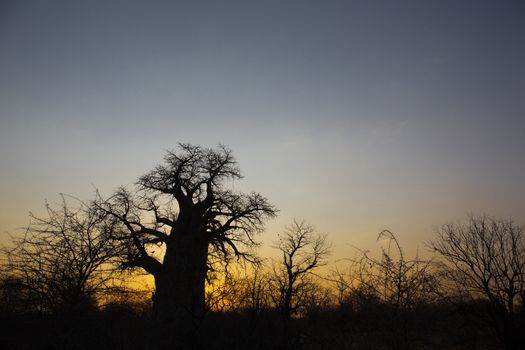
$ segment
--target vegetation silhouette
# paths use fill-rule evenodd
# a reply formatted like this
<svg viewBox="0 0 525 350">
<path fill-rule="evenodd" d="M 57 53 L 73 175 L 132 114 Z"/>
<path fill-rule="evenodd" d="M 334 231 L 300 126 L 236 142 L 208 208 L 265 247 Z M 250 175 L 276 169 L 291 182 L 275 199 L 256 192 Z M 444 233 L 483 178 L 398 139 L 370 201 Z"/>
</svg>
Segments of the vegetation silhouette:
<svg viewBox="0 0 525 350">
<path fill-rule="evenodd" d="M 330 246 L 325 235 L 317 233 L 313 227 L 305 222 L 294 221 L 278 237 L 278 241 L 274 248 L 279 250 L 282 260 L 272 266 L 272 276 L 270 280 L 272 300 L 283 316 L 281 347 L 287 347 L 290 318 L 301 314 L 314 304 L 322 303 L 323 296 L 318 293 L 321 289 L 312 278 L 314 270 L 325 264 L 327 258 L 330 254 Z"/>
<path fill-rule="evenodd" d="M 38 313 L 61 312 L 73 315 L 82 307 L 87 307 L 104 294 L 114 292 L 121 282 L 122 276 L 114 266 L 115 258 L 120 254 L 119 247 L 111 237 L 116 227 L 101 213 L 80 200 L 62 195 L 61 204 L 56 207 L 46 204 L 46 217 L 40 217 L 30 214 L 31 222 L 21 237 L 13 237 L 12 246 L 2 248 L 6 259 L 3 268 L 8 274 L 11 288 L 17 287 L 25 296 L 25 307 Z M 75 202 L 75 205 L 68 204 L 67 200 Z"/>
<path fill-rule="evenodd" d="M 326 235 L 317 234 L 314 228 L 303 221 L 299 222 L 294 220 L 292 224 L 286 228 L 283 234 L 279 235 L 278 242 L 276 247 L 282 255 L 282 260 L 280 266 L 274 268 L 274 278 L 278 295 L 276 302 L 279 306 L 284 316 L 287 321 L 294 314 L 299 314 L 306 301 L 302 298 L 306 296 L 309 282 L 308 277 L 315 269 L 324 265 L 326 259 L 330 253 L 330 246 L 326 239 Z"/>
<path fill-rule="evenodd" d="M 294 221 L 279 234 L 275 246 L 280 255 L 264 259 L 256 255 L 256 235 L 278 211 L 259 193 L 244 194 L 233 191 L 232 183 L 242 176 L 230 149 L 223 146 L 213 149 L 180 143 L 178 150 L 167 153 L 163 164 L 142 176 L 132 188 L 120 187 L 109 199 L 97 194 L 93 201 L 82 201 L 65 195 L 58 206 L 46 205 L 47 215 L 40 217 L 31 214 L 31 223 L 22 235 L 12 237 L 11 245 L 3 247 L 0 274 L 0 340 L 4 348 L 17 349 L 390 349 L 523 349 L 525 322 L 525 229 L 514 222 L 485 216 L 469 216 L 466 221 L 443 225 L 428 246 L 435 256 L 408 258 L 396 235 L 388 230 L 380 232 L 378 239 L 381 248 L 375 253 L 357 248 L 356 255 L 329 265 L 330 245 L 327 238 L 304 221 Z M 139 272 L 151 274 L 156 282 L 154 291 L 131 289 L 129 284 Z"/>
<path fill-rule="evenodd" d="M 186 346 L 192 334 L 199 326 L 205 310 L 205 282 L 208 271 L 216 269 L 215 265 L 228 262 L 232 256 L 249 260 L 254 260 L 248 249 L 257 245 L 253 235 L 263 229 L 264 220 L 275 216 L 276 210 L 264 196 L 254 192 L 247 194 L 235 192 L 231 183 L 241 178 L 241 172 L 231 151 L 223 145 L 213 149 L 187 144 L 179 144 L 178 150 L 167 152 L 164 163 L 141 177 L 132 191 L 122 187 L 108 199 L 99 198 L 94 204 L 101 212 L 113 218 L 112 224 L 118 226 L 111 239 L 120 243 L 119 249 L 125 252 L 122 265 L 127 268 L 141 268 L 153 276 L 155 281 L 154 316 L 164 328 L 177 330 L 174 341 L 179 347 Z M 159 249 L 163 254 L 155 254 Z"/>
<path fill-rule="evenodd" d="M 523 227 L 515 224 L 512 220 L 503 220 L 485 216 L 475 216 L 471 215 L 466 223 L 450 223 L 442 226 L 438 232 L 438 238 L 431 243 L 431 247 L 443 257 L 447 263 L 445 270 L 447 280 L 451 285 L 450 289 L 456 292 L 448 297 L 451 301 L 458 304 L 465 304 L 465 300 L 484 299 L 483 307 L 471 308 L 467 305 L 465 309 L 487 324 L 507 350 L 516 349 L 523 349 L 525 345 L 525 339 L 524 335 L 525 325 L 523 310 L 525 299 L 525 231 Z"/>
</svg>

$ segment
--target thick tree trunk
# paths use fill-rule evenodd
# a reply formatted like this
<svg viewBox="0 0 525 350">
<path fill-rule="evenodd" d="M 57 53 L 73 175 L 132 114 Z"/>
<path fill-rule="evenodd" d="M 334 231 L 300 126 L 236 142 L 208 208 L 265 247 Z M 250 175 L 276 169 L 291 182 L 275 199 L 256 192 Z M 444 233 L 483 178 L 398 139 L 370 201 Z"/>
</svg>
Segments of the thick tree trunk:
<svg viewBox="0 0 525 350">
<path fill-rule="evenodd" d="M 284 319 L 287 321 L 291 318 L 292 310 L 292 296 L 293 288 L 290 284 L 285 292 L 282 309 Z"/>
<path fill-rule="evenodd" d="M 191 235 L 177 237 L 168 243 L 161 271 L 154 275 L 156 288 L 154 299 L 154 316 L 159 323 L 173 331 L 173 335 L 178 339 L 176 343 L 187 342 L 198 326 L 205 310 L 205 282 L 207 267 L 208 244 Z"/>
</svg>

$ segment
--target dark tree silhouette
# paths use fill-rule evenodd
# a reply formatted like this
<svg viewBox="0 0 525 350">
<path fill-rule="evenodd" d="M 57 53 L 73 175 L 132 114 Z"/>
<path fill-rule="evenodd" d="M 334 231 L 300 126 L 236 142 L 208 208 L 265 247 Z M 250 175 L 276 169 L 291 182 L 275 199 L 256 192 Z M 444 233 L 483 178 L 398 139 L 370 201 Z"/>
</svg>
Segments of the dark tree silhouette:
<svg viewBox="0 0 525 350">
<path fill-rule="evenodd" d="M 407 258 L 396 236 L 390 230 L 382 230 L 378 237 L 378 241 L 384 239 L 387 243 L 386 247 L 382 247 L 381 259 L 374 258 L 366 251 L 362 251 L 362 256 L 351 261 L 354 265 L 354 278 L 360 287 L 375 295 L 384 303 L 391 306 L 397 311 L 410 309 L 421 303 L 430 302 L 438 296 L 439 286 L 439 280 L 436 270 L 436 263 L 431 260 L 422 259 L 417 255 L 412 259 Z"/>
<path fill-rule="evenodd" d="M 518 310 L 523 308 L 525 297 L 525 232 L 523 227 L 515 224 L 510 220 L 500 220 L 485 216 L 476 217 L 471 216 L 467 223 L 454 223 L 443 225 L 438 232 L 438 237 L 430 246 L 443 257 L 447 263 L 446 271 L 448 279 L 461 296 L 471 299 L 485 298 L 488 302 L 488 309 L 486 313 L 475 313 L 490 325 L 507 349 L 519 349 L 524 345 Z"/>
<path fill-rule="evenodd" d="M 257 266 L 250 272 L 245 270 L 243 275 L 240 280 L 239 293 L 239 299 L 238 301 L 241 309 L 249 314 L 250 320 L 251 323 L 255 322 L 256 318 L 260 315 L 262 311 L 269 309 L 270 305 L 269 288 L 269 283 L 270 277 L 261 267 Z"/>
<path fill-rule="evenodd" d="M 94 302 L 100 295 L 113 287 L 118 270 L 113 263 L 115 256 L 119 254 L 117 247 L 109 237 L 114 228 L 100 212 L 77 200 L 77 206 L 70 206 L 62 195 L 62 204 L 57 208 L 47 205 L 47 217 L 40 217 L 30 214 L 31 222 L 23 236 L 13 238 L 13 246 L 2 248 L 6 258 L 5 270 L 11 286 L 19 289 L 25 296 L 26 306 L 29 311 L 48 312 L 65 311 L 69 313 L 77 312 L 79 306 Z"/>
<path fill-rule="evenodd" d="M 316 232 L 314 228 L 303 221 L 299 222 L 294 220 L 292 224 L 286 228 L 283 234 L 279 235 L 279 239 L 276 247 L 282 254 L 282 259 L 277 266 L 274 266 L 274 281 L 276 294 L 274 298 L 276 303 L 282 312 L 285 319 L 289 319 L 292 315 L 308 304 L 312 292 L 315 292 L 316 287 L 311 280 L 311 272 L 315 269 L 323 265 L 330 252 L 330 244 L 326 241 L 326 236 Z"/>
<path fill-rule="evenodd" d="M 237 193 L 231 188 L 234 181 L 241 178 L 239 167 L 230 150 L 222 145 L 215 150 L 188 144 L 179 144 L 178 150 L 167 152 L 164 163 L 140 178 L 132 191 L 122 187 L 108 200 L 99 199 L 96 204 L 103 212 L 111 215 L 121 228 L 114 233 L 114 239 L 120 243 L 126 252 L 122 261 L 124 267 L 141 268 L 153 276 L 155 281 L 154 312 L 160 322 L 175 326 L 180 336 L 185 335 L 202 316 L 205 309 L 205 280 L 209 269 L 213 269 L 213 264 L 227 261 L 233 256 L 240 258 L 253 259 L 247 248 L 255 246 L 254 234 L 262 230 L 265 219 L 275 216 L 276 210 L 266 198 L 255 192 L 249 194 Z"/>
<path fill-rule="evenodd" d="M 334 270 L 334 278 L 339 292 L 340 306 L 351 305 L 356 309 L 373 301 L 380 302 L 384 306 L 384 311 L 381 316 L 382 325 L 377 327 L 382 330 L 382 339 L 387 342 L 392 349 L 406 349 L 415 347 L 411 342 L 412 337 L 409 333 L 412 311 L 422 305 L 428 305 L 437 299 L 440 286 L 439 276 L 436 272 L 436 265 L 434 261 L 419 258 L 418 254 L 412 259 L 407 258 L 396 236 L 390 230 L 382 230 L 378 236 L 378 241 L 385 240 L 386 245 L 381 248 L 381 258 L 375 258 L 367 251 L 359 251 L 358 258 L 348 260 L 351 264 L 348 276 Z"/>
</svg>

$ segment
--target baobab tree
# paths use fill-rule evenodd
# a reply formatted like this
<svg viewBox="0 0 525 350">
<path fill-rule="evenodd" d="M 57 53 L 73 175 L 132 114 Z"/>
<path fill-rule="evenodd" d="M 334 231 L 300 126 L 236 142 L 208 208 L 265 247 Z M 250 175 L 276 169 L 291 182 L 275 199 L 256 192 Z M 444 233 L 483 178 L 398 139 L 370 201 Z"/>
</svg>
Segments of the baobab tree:
<svg viewBox="0 0 525 350">
<path fill-rule="evenodd" d="M 153 276 L 155 281 L 154 312 L 157 320 L 164 324 L 174 325 L 180 336 L 189 331 L 202 316 L 205 309 L 205 282 L 208 271 L 212 268 L 214 263 L 227 261 L 232 257 L 252 259 L 249 248 L 256 246 L 255 234 L 263 229 L 265 220 L 275 216 L 276 210 L 264 196 L 254 192 L 248 194 L 235 192 L 232 188 L 233 181 L 241 179 L 241 172 L 231 150 L 223 146 L 213 149 L 187 144 L 179 144 L 178 150 L 166 152 L 163 163 L 141 177 L 132 190 L 123 187 L 107 200 L 99 198 L 96 203 L 99 209 L 112 216 L 120 229 L 114 231 L 113 239 L 121 244 L 126 253 L 122 257 L 122 266 L 126 268 L 140 268 Z"/>
</svg>

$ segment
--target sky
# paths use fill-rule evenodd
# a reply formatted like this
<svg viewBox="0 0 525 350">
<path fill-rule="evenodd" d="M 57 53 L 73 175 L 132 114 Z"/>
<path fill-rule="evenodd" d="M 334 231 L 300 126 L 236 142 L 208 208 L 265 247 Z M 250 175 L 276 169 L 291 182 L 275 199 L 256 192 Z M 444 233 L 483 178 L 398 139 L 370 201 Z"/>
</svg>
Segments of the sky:
<svg viewBox="0 0 525 350">
<path fill-rule="evenodd" d="M 108 196 L 117 186 L 129 184 L 161 162 L 165 151 L 185 142 L 211 147 L 222 143 L 232 149 L 245 178 L 234 186 L 240 191 L 257 191 L 268 197 L 280 211 L 261 236 L 269 252 L 277 236 L 292 219 L 305 220 L 330 237 L 336 257 L 348 256 L 353 246 L 372 248 L 381 229 L 391 229 L 407 249 L 422 249 L 442 223 L 465 218 L 468 213 L 492 215 L 525 224 L 525 4 L 521 1 L 448 0 L 276 1 L 151 1 L 0 0 L 0 243 L 28 223 L 28 212 L 42 213 L 44 202 L 57 203 L 61 192 L 89 200 L 95 188 Z"/>
</svg>

